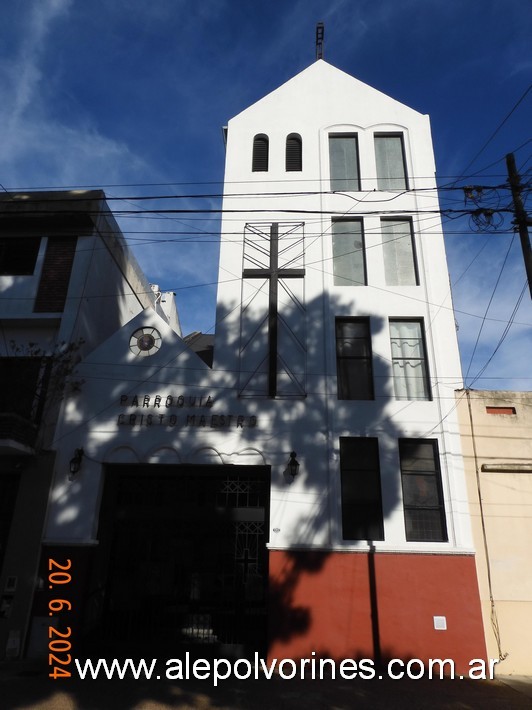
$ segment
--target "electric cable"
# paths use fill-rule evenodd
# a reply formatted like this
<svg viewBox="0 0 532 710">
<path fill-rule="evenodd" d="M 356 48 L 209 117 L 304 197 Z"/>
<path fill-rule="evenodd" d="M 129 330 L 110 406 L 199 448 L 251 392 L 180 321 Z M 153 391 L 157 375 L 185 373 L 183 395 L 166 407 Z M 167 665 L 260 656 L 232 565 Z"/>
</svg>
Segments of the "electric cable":
<svg viewBox="0 0 532 710">
<path fill-rule="evenodd" d="M 518 298 L 508 322 L 500 337 L 498 342 L 491 355 L 488 359 L 485 364 L 471 382 L 469 388 L 471 388 L 474 384 L 483 374 L 493 359 L 507 336 L 514 322 L 515 317 L 520 306 L 527 288 L 529 282 L 525 281 L 525 283 Z"/>
<path fill-rule="evenodd" d="M 467 371 L 464 379 L 467 380 L 476 351 L 487 316 L 490 307 L 501 278 L 515 238 L 514 234 L 511 240 L 500 270 L 485 311 L 471 356 Z"/>
<path fill-rule="evenodd" d="M 512 108 L 502 120 L 490 136 L 471 160 L 458 178 L 454 182 L 463 178 L 464 175 L 470 168 L 491 142 L 496 135 L 509 119 L 529 93 L 532 88 L 532 84 L 530 84 Z"/>
</svg>

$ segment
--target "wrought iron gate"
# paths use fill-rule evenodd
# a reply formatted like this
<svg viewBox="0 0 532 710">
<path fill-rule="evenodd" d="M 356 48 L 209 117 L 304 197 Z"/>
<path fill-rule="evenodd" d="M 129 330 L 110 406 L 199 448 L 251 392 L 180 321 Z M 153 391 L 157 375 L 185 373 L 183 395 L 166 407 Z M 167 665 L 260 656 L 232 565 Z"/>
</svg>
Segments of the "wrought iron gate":
<svg viewBox="0 0 532 710">
<path fill-rule="evenodd" d="M 266 627 L 267 557 L 266 542 L 269 501 L 269 469 L 265 467 L 214 466 L 180 467 L 153 466 L 140 468 L 113 466 L 107 470 L 108 481 L 104 495 L 100 528 L 100 545 L 107 562 L 99 566 L 106 574 L 102 604 L 103 633 L 106 639 L 135 643 L 155 642 L 159 645 L 198 647 L 202 654 L 210 647 L 220 653 L 240 655 L 261 649 L 265 643 Z"/>
</svg>

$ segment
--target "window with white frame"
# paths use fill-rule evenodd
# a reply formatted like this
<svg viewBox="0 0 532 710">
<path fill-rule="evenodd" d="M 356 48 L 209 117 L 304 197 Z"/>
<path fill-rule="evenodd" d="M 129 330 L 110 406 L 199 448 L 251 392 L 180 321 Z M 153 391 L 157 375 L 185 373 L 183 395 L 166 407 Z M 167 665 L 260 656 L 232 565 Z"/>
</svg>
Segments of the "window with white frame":
<svg viewBox="0 0 532 710">
<path fill-rule="evenodd" d="M 364 240 L 362 220 L 358 219 L 339 219 L 332 222 L 333 270 L 333 281 L 335 286 L 356 286 L 367 285 Z"/>
<path fill-rule="evenodd" d="M 406 540 L 413 542 L 444 542 L 448 540 L 446 525 L 440 465 L 437 439 L 399 439 L 399 450 L 405 524 Z"/>
<path fill-rule="evenodd" d="M 411 219 L 381 219 L 381 228 L 386 286 L 403 286 L 418 285 L 415 251 Z"/>
<path fill-rule="evenodd" d="M 395 397 L 400 400 L 431 400 L 429 385 L 428 370 L 422 320 L 417 320 L 390 319 L 390 331 L 393 377 Z"/>
<path fill-rule="evenodd" d="M 329 134 L 329 149 L 330 171 L 331 189 L 334 191 L 360 191 L 360 185 L 358 147 L 358 140 L 356 134 Z"/>
<path fill-rule="evenodd" d="M 403 136 L 400 134 L 374 134 L 377 175 L 377 185 L 379 190 L 397 190 L 408 189 Z"/>
</svg>

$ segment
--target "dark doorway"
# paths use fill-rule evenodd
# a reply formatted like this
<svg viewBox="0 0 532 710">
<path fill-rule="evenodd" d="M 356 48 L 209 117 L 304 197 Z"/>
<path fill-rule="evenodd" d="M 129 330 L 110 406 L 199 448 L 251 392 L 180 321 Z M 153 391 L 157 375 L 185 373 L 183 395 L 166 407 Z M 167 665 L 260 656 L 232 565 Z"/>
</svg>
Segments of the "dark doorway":
<svg viewBox="0 0 532 710">
<path fill-rule="evenodd" d="M 256 651 L 264 651 L 266 642 L 267 542 L 270 480 L 270 467 L 218 466 L 113 465 L 106 467 L 98 537 L 100 549 L 96 555 L 90 594 L 87 605 L 88 624 L 102 641 L 121 644 L 125 648 L 153 649 L 160 655 L 163 650 L 185 649 L 204 655 L 210 652 L 241 657 Z"/>
</svg>

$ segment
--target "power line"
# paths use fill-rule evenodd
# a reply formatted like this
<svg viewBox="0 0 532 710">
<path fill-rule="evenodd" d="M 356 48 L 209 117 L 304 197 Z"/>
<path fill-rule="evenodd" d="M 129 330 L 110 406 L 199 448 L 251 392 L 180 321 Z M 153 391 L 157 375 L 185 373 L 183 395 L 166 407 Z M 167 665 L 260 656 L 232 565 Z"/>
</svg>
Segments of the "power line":
<svg viewBox="0 0 532 710">
<path fill-rule="evenodd" d="M 495 161 L 487 165 L 468 176 L 461 176 L 456 179 L 462 179 L 465 177 L 476 177 L 481 174 L 486 170 L 505 161 L 505 156 L 499 158 Z M 509 152 L 517 153 L 521 149 L 529 144 L 532 140 L 532 139 L 528 139 L 516 148 Z M 441 190 L 447 186 L 441 186 Z M 487 174 L 482 177 L 488 177 Z M 452 188 L 452 185 L 448 186 Z M 489 176 L 490 177 L 494 176 Z"/>
<path fill-rule="evenodd" d="M 440 186 L 434 185 L 429 187 L 404 189 L 385 197 L 388 193 L 374 189 L 364 190 L 358 190 L 354 193 L 331 190 L 256 192 L 182 193 L 115 196 L 103 193 L 102 197 L 86 195 L 66 196 L 61 192 L 51 191 L 44 197 L 39 197 L 39 193 L 34 191 L 26 192 L 29 196 L 24 201 L 24 205 L 57 203 L 65 206 L 60 212 L 70 212 L 66 205 L 96 201 L 133 203 L 150 201 L 189 200 L 255 199 L 260 198 L 269 199 L 314 197 L 319 196 L 345 196 L 356 202 L 365 201 L 369 195 L 376 197 L 371 203 L 383 203 L 395 201 L 405 195 L 429 196 L 432 198 L 435 192 L 462 192 L 466 186 Z M 476 185 L 476 187 L 485 191 L 510 189 L 507 183 L 498 183 L 494 185 Z M 14 197 L 18 193 L 11 191 L 6 194 Z M 39 210 L 34 210 L 31 214 L 39 214 Z M 49 210 L 45 210 L 45 214 L 50 214 Z M 85 210 L 90 215 L 91 210 Z M 360 199 L 357 195 L 364 195 Z"/>
<path fill-rule="evenodd" d="M 465 173 L 467 172 L 477 159 L 484 151 L 486 148 L 515 111 L 525 98 L 532 88 L 532 84 L 530 84 L 525 91 L 512 108 L 489 137 L 465 168 L 462 173 L 454 182 L 463 178 Z"/>
<path fill-rule="evenodd" d="M 309 183 L 330 183 L 330 178 L 300 178 L 268 179 L 255 177 L 248 180 L 242 180 L 190 181 L 153 182 L 127 183 L 113 183 L 57 185 L 25 186 L 1 186 L 7 192 L 29 192 L 44 191 L 48 192 L 78 190 L 99 190 L 132 187 L 178 187 L 226 185 L 245 185 Z M 462 175 L 438 175 L 439 179 L 456 180 L 470 176 Z M 409 176 L 409 180 L 434 180 L 434 174 L 423 176 Z M 502 172 L 483 176 L 487 178 L 504 178 L 506 174 Z M 520 149 L 516 148 L 513 153 Z"/>
<path fill-rule="evenodd" d="M 481 377 L 491 362 L 506 338 L 514 322 L 515 317 L 523 299 L 528 283 L 526 280 L 525 283 L 518 298 L 508 322 L 498 342 L 491 355 L 475 377 L 470 383 L 469 388 Z"/>
<path fill-rule="evenodd" d="M 487 305 L 480 327 L 467 370 L 465 377 L 467 380 L 481 335 L 487 316 L 490 307 L 501 278 L 515 238 L 513 236 L 505 256 L 490 298 Z"/>
</svg>

